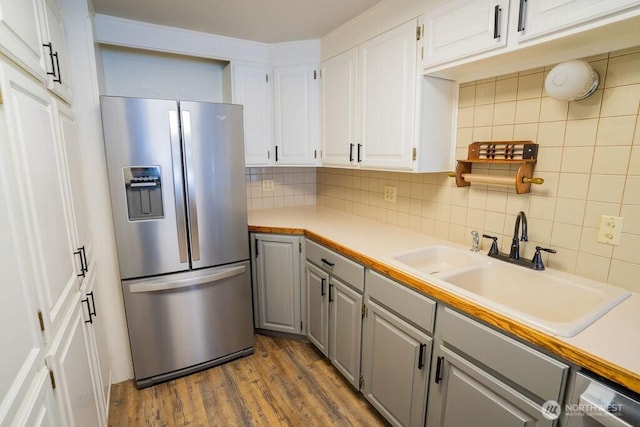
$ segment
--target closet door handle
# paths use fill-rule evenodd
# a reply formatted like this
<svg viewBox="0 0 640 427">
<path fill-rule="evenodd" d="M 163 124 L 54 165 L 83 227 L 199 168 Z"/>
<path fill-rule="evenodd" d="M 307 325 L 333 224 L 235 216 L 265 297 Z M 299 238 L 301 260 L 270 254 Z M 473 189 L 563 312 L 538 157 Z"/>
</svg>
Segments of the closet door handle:
<svg viewBox="0 0 640 427">
<path fill-rule="evenodd" d="M 349 158 L 349 162 L 353 162 L 353 152 L 354 144 L 352 143 L 350 143 Z"/>
<path fill-rule="evenodd" d="M 493 38 L 496 39 L 500 38 L 499 29 L 499 25 L 500 15 L 501 9 L 499 5 L 496 5 L 494 9 L 494 25 Z"/>
<path fill-rule="evenodd" d="M 325 283 L 326 279 L 325 278 L 321 278 L 321 296 L 324 296 L 326 294 L 325 289 Z"/>
<path fill-rule="evenodd" d="M 86 256 L 86 250 L 84 245 L 78 249 L 82 252 L 81 257 L 83 264 L 85 273 L 88 273 L 88 264 Z"/>
<path fill-rule="evenodd" d="M 330 283 L 329 284 L 329 303 L 331 303 L 333 302 L 332 291 L 334 285 Z"/>
<path fill-rule="evenodd" d="M 91 299 L 91 309 L 90 313 L 92 316 L 96 316 L 95 300 L 94 293 L 92 290 L 91 292 L 87 294 L 87 299 L 88 299 L 90 295 Z"/>
<path fill-rule="evenodd" d="M 84 259 L 82 255 L 82 248 L 78 248 L 78 250 L 73 252 L 74 254 L 79 256 L 81 268 L 81 271 L 78 275 L 77 273 L 77 277 L 85 277 L 86 270 L 85 269 L 85 263 Z"/>
<path fill-rule="evenodd" d="M 52 45 L 52 43 L 44 43 L 43 46 L 49 49 L 49 54 L 51 65 L 51 72 L 47 71 L 47 75 L 51 75 L 55 77 L 56 75 L 56 69 L 54 59 L 54 55 Z"/>
<path fill-rule="evenodd" d="M 277 162 L 279 159 L 278 151 L 278 147 L 276 144 L 275 149 L 275 161 Z"/>
<path fill-rule="evenodd" d="M 59 61 L 59 53 L 57 52 L 56 51 L 53 55 L 55 58 L 56 67 L 57 76 L 53 81 L 58 83 L 60 84 L 62 83 L 61 76 Z M 54 78 L 56 75 L 56 74 L 54 74 Z"/>
<path fill-rule="evenodd" d="M 362 144 L 357 144 L 357 162 L 360 163 L 362 161 L 361 156 L 361 150 Z"/>
<path fill-rule="evenodd" d="M 89 319 L 84 321 L 86 322 L 84 323 L 93 323 L 92 318 L 92 313 L 89 304 L 88 298 L 81 300 L 82 303 L 86 303 L 87 311 L 87 312 Z"/>
</svg>

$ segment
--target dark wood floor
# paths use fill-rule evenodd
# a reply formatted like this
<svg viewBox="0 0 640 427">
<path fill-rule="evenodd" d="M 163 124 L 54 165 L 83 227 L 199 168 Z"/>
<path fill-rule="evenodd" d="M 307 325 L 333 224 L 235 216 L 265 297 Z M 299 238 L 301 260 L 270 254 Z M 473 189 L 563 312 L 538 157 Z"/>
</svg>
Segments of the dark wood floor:
<svg viewBox="0 0 640 427">
<path fill-rule="evenodd" d="M 297 426 L 326 426 L 330 425 L 379 426 L 388 425 L 362 396 L 353 389 L 330 363 L 310 343 L 275 337 L 256 335 L 254 354 L 189 376 L 137 391 L 133 381 L 112 385 L 109 426 L 264 426 L 276 425 Z"/>
</svg>

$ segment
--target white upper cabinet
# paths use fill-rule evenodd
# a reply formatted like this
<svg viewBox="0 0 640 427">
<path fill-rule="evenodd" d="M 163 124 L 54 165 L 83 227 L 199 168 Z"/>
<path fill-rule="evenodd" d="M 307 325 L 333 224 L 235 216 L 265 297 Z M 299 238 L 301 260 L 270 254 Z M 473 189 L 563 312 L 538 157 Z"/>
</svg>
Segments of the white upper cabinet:
<svg viewBox="0 0 640 427">
<path fill-rule="evenodd" d="M 633 6 L 638 7 L 638 0 L 547 0 L 543 1 L 521 0 L 520 5 L 517 29 L 521 36 L 520 41 L 526 40 L 553 32 L 566 29 L 572 26 L 603 18 L 625 10 Z"/>
<path fill-rule="evenodd" d="M 291 66 L 278 67 L 274 68 L 274 103 L 275 137 L 275 165 L 317 165 L 317 68 L 312 65 L 295 65 Z"/>
<path fill-rule="evenodd" d="M 255 65 L 232 64 L 232 103 L 243 105 L 244 115 L 244 132 L 245 160 L 246 166 L 262 166 L 271 164 L 270 154 L 272 139 L 272 115 L 271 111 L 272 97 L 272 85 L 269 76 L 270 70 L 267 66 Z"/>
<path fill-rule="evenodd" d="M 363 167 L 389 169 L 412 170 L 412 150 L 414 146 L 415 129 L 417 41 L 416 32 L 417 20 L 412 20 L 364 43 L 360 50 L 360 62 L 362 69 L 360 86 L 361 124 L 360 137 L 362 148 L 360 162 Z"/>
<path fill-rule="evenodd" d="M 356 121 L 358 58 L 358 48 L 353 48 L 341 54 L 329 59 L 321 64 L 320 106 L 321 104 L 320 125 L 322 156 L 322 165 L 329 165 L 344 166 L 356 163 Z"/>
<path fill-rule="evenodd" d="M 277 67 L 273 69 L 265 65 L 249 65 L 232 63 L 225 72 L 230 73 L 231 96 L 229 101 L 244 106 L 245 158 L 245 166 L 300 166 L 317 164 L 317 69 L 311 65 L 297 65 Z"/>
<path fill-rule="evenodd" d="M 509 13 L 509 0 L 459 0 L 446 3 L 426 15 L 425 24 L 424 62 L 425 66 L 433 65 L 498 48 L 505 46 L 507 41 L 507 25 Z"/>
<path fill-rule="evenodd" d="M 425 48 L 423 60 L 424 71 L 427 75 L 456 80 L 461 82 L 481 79 L 557 63 L 567 59 L 584 57 L 637 46 L 640 35 L 640 3 L 636 0 L 454 0 L 428 10 L 425 16 Z"/>
<path fill-rule="evenodd" d="M 321 81 L 322 111 L 321 115 L 322 155 L 323 165 L 414 172 L 440 172 L 452 169 L 453 127 L 457 85 L 452 81 L 422 76 L 418 71 L 418 54 L 422 30 L 418 19 L 414 19 L 369 40 L 358 46 L 325 61 L 322 66 Z"/>
<path fill-rule="evenodd" d="M 64 32 L 63 21 L 58 5 L 52 3 L 53 0 L 44 0 L 44 14 L 46 27 L 47 31 L 45 32 L 47 39 L 43 41 L 45 50 L 45 55 L 49 55 L 46 67 L 48 78 L 48 88 L 67 102 L 71 102 L 71 92 L 70 77 Z"/>
<path fill-rule="evenodd" d="M 43 40 L 40 15 L 42 11 L 42 0 L 0 0 L 0 51 L 26 68 L 32 73 L 45 79 L 45 53 L 43 49 Z"/>
</svg>

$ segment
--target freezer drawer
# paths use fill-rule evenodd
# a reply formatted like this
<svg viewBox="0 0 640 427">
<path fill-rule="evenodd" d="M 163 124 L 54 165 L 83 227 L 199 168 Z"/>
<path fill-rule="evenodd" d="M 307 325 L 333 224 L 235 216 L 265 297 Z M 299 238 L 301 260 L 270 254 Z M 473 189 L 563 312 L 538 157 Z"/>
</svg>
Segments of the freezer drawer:
<svg viewBox="0 0 640 427">
<path fill-rule="evenodd" d="M 253 352 L 253 326 L 249 261 L 220 267 L 140 280 L 123 281 L 123 291 L 135 376 L 139 388 L 197 371 Z"/>
</svg>

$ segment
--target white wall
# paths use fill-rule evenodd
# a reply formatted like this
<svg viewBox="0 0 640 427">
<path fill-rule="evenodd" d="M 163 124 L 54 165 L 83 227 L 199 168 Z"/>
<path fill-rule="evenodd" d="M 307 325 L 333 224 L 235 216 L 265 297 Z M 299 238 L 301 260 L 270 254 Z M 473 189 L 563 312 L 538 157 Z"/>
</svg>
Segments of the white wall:
<svg viewBox="0 0 640 427">
<path fill-rule="evenodd" d="M 114 96 L 123 96 L 213 102 L 223 102 L 223 70 L 227 62 L 209 59 L 107 45 L 100 47 L 104 76 L 104 94 Z"/>
</svg>

